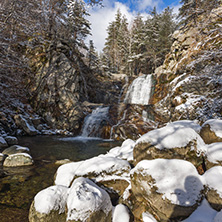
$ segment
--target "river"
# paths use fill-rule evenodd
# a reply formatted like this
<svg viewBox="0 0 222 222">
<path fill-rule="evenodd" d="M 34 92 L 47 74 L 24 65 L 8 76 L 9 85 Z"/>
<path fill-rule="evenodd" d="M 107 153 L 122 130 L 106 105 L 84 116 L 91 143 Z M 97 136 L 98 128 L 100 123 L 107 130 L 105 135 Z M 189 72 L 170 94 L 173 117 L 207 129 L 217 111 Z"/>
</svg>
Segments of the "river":
<svg viewBox="0 0 222 222">
<path fill-rule="evenodd" d="M 0 177 L 0 221 L 3 222 L 23 222 L 28 221 L 28 213 L 30 205 L 35 195 L 41 190 L 53 184 L 54 175 L 58 167 L 55 163 L 56 160 L 68 159 L 75 161 L 84 160 L 96 156 L 100 154 L 104 154 L 113 147 L 114 147 L 120 144 L 117 142 L 95 138 L 72 137 L 50 136 L 37 136 L 33 137 L 23 137 L 19 138 L 19 145 L 25 146 L 30 148 L 32 156 L 34 160 L 34 165 L 25 167 L 11 167 L 13 168 L 0 167 L 0 171 L 3 170 L 6 175 L 4 177 Z"/>
</svg>

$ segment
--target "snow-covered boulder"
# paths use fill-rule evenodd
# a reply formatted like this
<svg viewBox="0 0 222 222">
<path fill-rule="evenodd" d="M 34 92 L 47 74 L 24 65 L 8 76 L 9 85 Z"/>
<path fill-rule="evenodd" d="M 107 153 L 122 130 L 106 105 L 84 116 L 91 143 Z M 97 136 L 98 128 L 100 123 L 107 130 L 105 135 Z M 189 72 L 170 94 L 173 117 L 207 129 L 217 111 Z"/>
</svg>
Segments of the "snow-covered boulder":
<svg viewBox="0 0 222 222">
<path fill-rule="evenodd" d="M 77 222 L 75 221 L 93 222 L 97 221 L 98 222 L 111 222 L 112 210 L 112 204 L 109 196 L 107 192 L 99 187 L 97 185 L 87 178 L 79 177 L 73 183 L 69 191 L 67 202 L 67 217 L 66 221 L 70 221 Z"/>
<path fill-rule="evenodd" d="M 119 159 L 117 158 L 104 155 L 100 155 L 100 156 L 92 158 L 87 160 L 76 162 L 68 163 L 61 166 L 58 169 L 55 176 L 55 184 L 58 185 L 63 185 L 69 187 L 74 179 L 82 176 L 95 179 L 97 183 L 98 182 L 105 180 L 104 179 L 108 180 L 119 179 L 123 179 L 123 177 L 127 177 L 131 168 L 129 163 L 125 160 Z"/>
<path fill-rule="evenodd" d="M 34 200 L 31 205 L 29 213 L 29 221 L 32 222 L 50 222 L 54 221 L 65 222 L 66 220 L 65 210 L 68 193 L 68 188 L 63 186 L 51 186 L 41 191 L 35 196 Z"/>
<path fill-rule="evenodd" d="M 5 149 L 2 153 L 6 155 L 10 155 L 18 153 L 30 153 L 30 152 L 29 148 L 17 145 L 14 145 L 10 147 Z"/>
<path fill-rule="evenodd" d="M 8 147 L 8 145 L 4 138 L 0 136 L 0 149 Z"/>
<path fill-rule="evenodd" d="M 217 211 L 211 208 L 211 206 L 209 204 L 206 199 L 204 199 L 201 204 L 187 219 L 183 220 L 183 222 L 217 222 L 213 220 L 217 214 Z"/>
<path fill-rule="evenodd" d="M 8 167 L 13 167 L 24 166 L 28 166 L 33 164 L 33 160 L 31 156 L 29 154 L 25 153 L 18 153 L 10 155 L 4 160 L 3 165 L 3 166 Z"/>
<path fill-rule="evenodd" d="M 117 206 L 113 208 L 112 221 L 113 222 L 130 222 L 130 214 L 128 208 L 127 206 L 126 208 L 126 206 L 122 204 L 118 204 Z"/>
<path fill-rule="evenodd" d="M 134 158 L 135 164 L 145 159 L 149 159 L 148 160 L 160 158 L 169 159 L 184 159 L 189 161 L 197 167 L 202 163 L 202 157 L 206 152 L 206 147 L 204 142 L 201 137 L 197 134 L 195 130 L 189 127 L 184 126 L 178 122 L 177 124 L 170 124 L 166 126 L 149 132 L 140 137 L 136 142 L 134 149 Z"/>
<path fill-rule="evenodd" d="M 211 119 L 207 121 L 202 125 L 202 127 L 200 133 L 200 135 L 207 144 L 208 144 L 216 142 L 222 142 L 222 120 L 215 119 Z"/>
<path fill-rule="evenodd" d="M 206 168 L 209 169 L 213 167 L 214 166 L 222 165 L 222 142 L 216 142 L 218 143 L 214 143 L 207 145 L 207 153 L 206 157 L 207 157 L 205 162 L 206 164 Z"/>
<path fill-rule="evenodd" d="M 207 187 L 206 196 L 206 197 L 212 208 L 213 208 L 216 210 L 221 210 L 222 208 L 222 168 L 221 166 L 216 166 L 206 171 L 203 177 L 205 181 L 205 186 Z"/>
<path fill-rule="evenodd" d="M 171 160 L 163 159 L 157 159 L 153 160 L 144 160 L 138 163 L 136 167 L 131 171 L 131 179 L 132 191 L 136 198 L 139 202 L 147 205 L 147 209 L 150 205 L 155 213 L 159 218 L 160 221 L 164 220 L 175 219 L 182 219 L 187 217 L 197 208 L 203 197 L 202 192 L 204 188 L 201 181 L 201 177 L 198 173 L 195 167 L 189 162 L 184 160 L 170 159 Z"/>
<path fill-rule="evenodd" d="M 3 139 L 5 139 L 9 146 L 10 146 L 18 144 L 18 139 L 15 137 L 11 136 L 7 136 Z"/>
<path fill-rule="evenodd" d="M 24 116 L 20 115 L 15 115 L 14 117 L 16 125 L 20 128 L 26 133 L 31 136 L 39 134 L 38 133 L 38 132 L 34 126 L 33 125 L 31 121 L 31 120 L 25 118 Z"/>
<path fill-rule="evenodd" d="M 133 150 L 135 143 L 136 142 L 130 139 L 128 139 L 126 140 L 122 143 L 121 147 L 116 147 L 111 149 L 107 154 L 108 156 L 112 156 L 115 157 L 129 161 L 133 161 Z"/>
<path fill-rule="evenodd" d="M 179 120 L 181 121 L 176 121 L 168 123 L 167 125 L 169 126 L 180 127 L 191 128 L 197 132 L 198 133 L 200 133 L 201 127 L 196 121 L 188 120 Z"/>
</svg>

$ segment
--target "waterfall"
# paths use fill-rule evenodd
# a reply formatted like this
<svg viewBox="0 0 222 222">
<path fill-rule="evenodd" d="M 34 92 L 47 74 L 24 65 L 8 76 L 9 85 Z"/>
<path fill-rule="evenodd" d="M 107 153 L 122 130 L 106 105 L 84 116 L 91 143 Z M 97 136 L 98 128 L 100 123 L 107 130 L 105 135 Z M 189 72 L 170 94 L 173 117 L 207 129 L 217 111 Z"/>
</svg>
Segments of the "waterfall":
<svg viewBox="0 0 222 222">
<path fill-rule="evenodd" d="M 82 131 L 82 132 L 81 136 L 86 137 L 99 137 L 99 130 L 103 121 L 107 121 L 108 119 L 108 115 L 109 107 L 99 107 L 92 111 L 92 113 L 87 116 L 84 120 Z"/>
<path fill-rule="evenodd" d="M 152 85 L 152 76 L 151 74 L 149 75 L 143 75 L 135 79 L 132 83 L 128 89 L 125 99 L 124 98 L 124 103 L 129 104 L 135 104 L 148 105 L 149 103 L 150 96 Z"/>
</svg>

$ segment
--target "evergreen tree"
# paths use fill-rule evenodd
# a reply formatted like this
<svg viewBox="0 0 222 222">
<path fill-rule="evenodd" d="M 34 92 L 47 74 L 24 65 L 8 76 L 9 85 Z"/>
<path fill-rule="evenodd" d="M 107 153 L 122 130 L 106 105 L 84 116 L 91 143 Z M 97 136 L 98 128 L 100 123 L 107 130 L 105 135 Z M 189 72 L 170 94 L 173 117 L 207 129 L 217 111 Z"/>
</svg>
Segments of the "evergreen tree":
<svg viewBox="0 0 222 222">
<path fill-rule="evenodd" d="M 89 49 L 87 54 L 88 64 L 89 68 L 96 71 L 97 70 L 99 69 L 99 60 L 98 55 L 96 51 L 92 40 L 90 40 L 89 43 Z"/>
</svg>

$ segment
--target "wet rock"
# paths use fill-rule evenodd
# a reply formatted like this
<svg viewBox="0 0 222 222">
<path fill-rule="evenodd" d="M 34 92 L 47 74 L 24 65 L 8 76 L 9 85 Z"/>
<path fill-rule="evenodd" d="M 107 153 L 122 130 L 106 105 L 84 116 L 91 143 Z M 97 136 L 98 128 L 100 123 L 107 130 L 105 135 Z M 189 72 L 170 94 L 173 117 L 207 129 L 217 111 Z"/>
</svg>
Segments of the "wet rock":
<svg viewBox="0 0 222 222">
<path fill-rule="evenodd" d="M 38 133 L 38 132 L 33 125 L 31 121 L 31 120 L 26 119 L 26 118 L 21 115 L 15 115 L 14 117 L 16 125 L 22 129 L 23 131 L 24 129 L 24 132 L 31 136 L 37 135 Z"/>
<path fill-rule="evenodd" d="M 212 208 L 218 211 L 222 209 L 222 186 L 221 188 L 222 180 L 222 167 L 220 166 L 216 166 L 212 168 L 208 170 L 207 170 L 203 176 L 205 180 L 205 184 L 207 188 L 206 195 L 206 197 L 208 201 Z"/>
<path fill-rule="evenodd" d="M 8 145 L 4 138 L 0 136 L 0 149 L 8 147 Z"/>
<path fill-rule="evenodd" d="M 172 159 L 173 160 L 158 159 L 154 160 L 143 160 L 132 170 L 131 175 L 132 191 L 136 198 L 138 202 L 145 204 L 146 209 L 147 208 L 151 207 L 158 218 L 158 220 L 163 221 L 174 220 L 179 221 L 182 219 L 187 217 L 197 208 L 203 197 L 202 192 L 204 188 L 199 175 L 197 171 L 193 165 L 188 161 Z"/>
<path fill-rule="evenodd" d="M 29 148 L 20 146 L 18 145 L 14 145 L 4 150 L 3 151 L 2 153 L 6 155 L 10 155 L 18 153 L 30 153 L 30 152 Z"/>
<path fill-rule="evenodd" d="M 133 152 L 135 165 L 142 160 L 146 159 L 148 160 L 160 158 L 171 159 L 183 159 L 188 160 L 192 163 L 197 167 L 202 164 L 203 160 L 203 156 L 205 155 L 206 151 L 205 144 L 199 135 L 191 128 L 180 126 L 176 124 L 170 124 L 165 127 L 161 128 L 151 131 L 144 135 L 136 141 L 136 144 Z"/>
<path fill-rule="evenodd" d="M 66 220 L 65 209 L 67 197 L 68 188 L 61 186 L 51 186 L 41 191 L 35 196 L 34 200 L 31 205 L 29 212 L 29 221 L 32 222 L 50 222 L 54 221 L 65 222 Z"/>
<path fill-rule="evenodd" d="M 4 138 L 8 144 L 10 146 L 18 144 L 18 139 L 16 137 L 10 136 L 8 136 Z"/>
<path fill-rule="evenodd" d="M 207 121 L 202 125 L 202 127 L 200 133 L 200 135 L 203 139 L 206 144 L 208 144 L 216 142 L 222 142 L 222 120 L 212 119 Z"/>
<path fill-rule="evenodd" d="M 8 167 L 12 167 L 25 166 L 29 166 L 33 164 L 33 160 L 31 156 L 29 154 L 25 153 L 18 153 L 10 155 L 5 159 L 5 160 L 3 164 L 3 166 Z"/>
<path fill-rule="evenodd" d="M 71 186 L 67 200 L 67 221 L 72 222 L 80 221 L 91 222 L 111 222 L 112 206 L 110 198 L 107 192 L 99 187 L 94 183 L 90 180 L 86 178 L 80 177 L 75 180 Z"/>
</svg>

